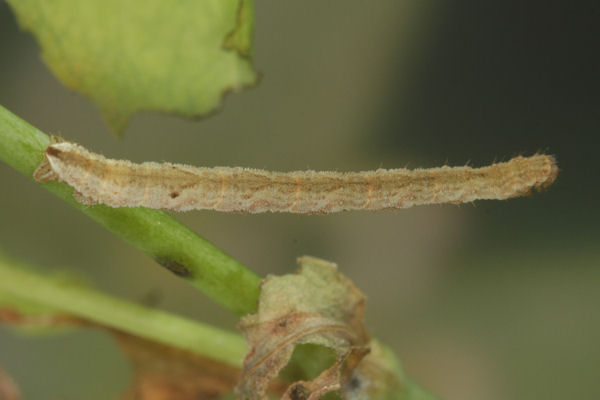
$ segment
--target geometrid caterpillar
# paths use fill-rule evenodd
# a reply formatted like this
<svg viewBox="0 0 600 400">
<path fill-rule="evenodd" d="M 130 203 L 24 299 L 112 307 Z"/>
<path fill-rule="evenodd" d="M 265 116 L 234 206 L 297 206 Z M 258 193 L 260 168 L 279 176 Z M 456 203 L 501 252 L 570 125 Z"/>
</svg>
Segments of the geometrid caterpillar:
<svg viewBox="0 0 600 400">
<path fill-rule="evenodd" d="M 516 157 L 508 161 L 480 168 L 462 167 L 446 167 L 427 169 L 397 169 L 347 173 L 304 171 L 283 173 L 244 168 L 217 167 L 213 168 L 197 167 L 178 164 L 148 162 L 137 164 L 123 160 L 112 160 L 91 152 L 79 145 L 63 141 L 48 146 L 43 162 L 33 174 L 37 181 L 56 180 L 66 183 L 75 189 L 74 199 L 85 204 L 103 204 L 113 207 L 144 207 L 180 211 L 196 209 L 211 209 L 220 211 L 253 213 L 268 212 L 283 212 L 321 214 L 349 210 L 379 210 L 407 208 L 416 205 L 446 203 L 462 203 L 482 199 L 506 199 L 530 193 L 532 188 L 540 189 L 550 185 L 555 180 L 558 170 L 553 156 L 538 154 L 528 157 Z"/>
</svg>

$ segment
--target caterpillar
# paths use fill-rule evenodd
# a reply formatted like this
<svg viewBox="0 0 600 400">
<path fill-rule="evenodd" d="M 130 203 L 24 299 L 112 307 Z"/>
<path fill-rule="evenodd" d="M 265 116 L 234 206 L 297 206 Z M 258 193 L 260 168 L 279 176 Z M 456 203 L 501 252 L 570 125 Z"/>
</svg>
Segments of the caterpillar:
<svg viewBox="0 0 600 400">
<path fill-rule="evenodd" d="M 314 171 L 276 172 L 236 167 L 196 167 L 180 164 L 148 162 L 138 164 L 125 160 L 113 160 L 91 152 L 78 144 L 63 141 L 49 145 L 44 154 L 44 160 L 33 174 L 37 181 L 55 180 L 66 183 L 75 189 L 74 196 L 77 201 L 87 205 L 103 204 L 113 207 L 142 207 L 179 211 L 202 209 L 244 213 L 283 212 L 310 214 L 323 214 L 349 210 L 382 210 L 407 208 L 416 205 L 471 202 L 482 199 L 506 199 L 530 193 L 532 188 L 541 189 L 550 185 L 556 178 L 558 170 L 554 157 L 539 153 L 529 157 L 518 156 L 508 161 L 479 168 L 465 166 L 424 169 L 381 169 L 363 172 L 320 172 Z"/>
</svg>

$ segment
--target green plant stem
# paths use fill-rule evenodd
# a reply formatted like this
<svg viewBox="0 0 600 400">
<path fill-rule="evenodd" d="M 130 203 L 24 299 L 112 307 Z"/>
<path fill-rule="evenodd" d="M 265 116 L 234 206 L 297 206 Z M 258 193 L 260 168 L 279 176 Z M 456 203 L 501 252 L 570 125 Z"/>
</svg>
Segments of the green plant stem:
<svg viewBox="0 0 600 400">
<path fill-rule="evenodd" d="M 102 327 L 107 327 L 136 336 L 181 349 L 237 367 L 241 367 L 241 361 L 247 349 L 245 341 L 240 335 L 135 303 L 122 300 L 100 292 L 73 280 L 59 276 L 50 276 L 31 270 L 29 266 L 6 258 L 0 253 L 0 308 L 4 307 L 18 312 L 25 316 L 40 317 L 40 321 L 48 321 L 48 317 L 54 314 L 64 314 L 74 316 Z M 436 398 L 405 377 L 398 364 L 397 370 L 392 369 L 402 383 L 401 389 L 388 394 L 390 400 L 436 400 Z"/>
<path fill-rule="evenodd" d="M 11 305 L 19 310 L 19 304 L 24 303 L 42 307 L 51 312 L 58 312 L 71 315 L 134 335 L 186 350 L 239 367 L 246 350 L 245 340 L 239 335 L 168 313 L 119 299 L 99 292 L 68 279 L 45 276 L 28 270 L 27 266 L 0 257 L 0 298 L 9 296 L 16 300 Z"/>
<path fill-rule="evenodd" d="M 45 182 L 40 184 L 115 234 L 150 256 L 160 264 L 191 284 L 209 297 L 229 310 L 240 316 L 256 311 L 259 292 L 259 277 L 247 268 L 189 229 L 164 212 L 142 208 L 111 208 L 103 205 L 87 206 L 76 202 L 72 196 L 73 189 L 67 185 L 56 182 Z M 32 180 L 32 174 L 42 160 L 43 154 L 50 142 L 50 137 L 24 121 L 0 105 L 0 159 Z"/>
<path fill-rule="evenodd" d="M 238 315 L 243 315 L 256 311 L 259 293 L 259 277 L 229 256 L 163 212 L 141 208 L 111 208 L 104 206 L 87 206 L 77 203 L 72 196 L 72 187 L 56 182 L 39 183 L 91 218 L 145 253 L 217 302 Z M 0 258 L 0 293 L 8 294 L 24 301 L 51 308 L 122 330 L 129 333 L 191 351 L 234 365 L 238 367 L 247 347 L 240 336 L 160 311 L 123 301 L 66 281 L 54 280 L 11 266 Z M 51 143 L 50 137 L 0 106 L 0 159 L 30 178 L 42 160 L 44 150 Z M 407 400 L 432 400 L 437 399 L 407 379 L 403 379 L 404 390 L 394 394 L 390 399 Z"/>
</svg>

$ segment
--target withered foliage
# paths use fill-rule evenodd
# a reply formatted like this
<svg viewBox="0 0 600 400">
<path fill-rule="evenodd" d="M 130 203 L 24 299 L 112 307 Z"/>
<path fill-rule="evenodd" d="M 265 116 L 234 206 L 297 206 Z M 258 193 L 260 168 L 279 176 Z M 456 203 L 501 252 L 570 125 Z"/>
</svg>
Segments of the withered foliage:
<svg viewBox="0 0 600 400">
<path fill-rule="evenodd" d="M 227 394 L 232 392 L 240 373 L 240 369 L 189 352 L 122 333 L 114 333 L 124 355 L 132 361 L 134 369 L 134 378 L 130 389 L 127 394 L 123 396 L 122 400 L 176 400 L 218 399 Z"/>
<path fill-rule="evenodd" d="M 15 381 L 0 367 L 0 400 L 22 400 L 21 394 L 19 389 Z"/>
<path fill-rule="evenodd" d="M 406 399 L 404 375 L 398 362 L 391 352 L 374 340 L 370 340 L 364 326 L 365 298 L 352 282 L 340 273 L 335 264 L 309 257 L 299 258 L 300 268 L 296 274 L 268 277 L 262 282 L 258 313 L 243 317 L 240 326 L 248 342 L 249 351 L 244 360 L 242 370 L 193 353 L 131 335 L 81 318 L 54 312 L 43 314 L 28 314 L 9 307 L 0 308 L 0 323 L 10 324 L 18 328 L 52 329 L 68 327 L 87 327 L 105 329 L 117 340 L 123 354 L 133 363 L 134 377 L 130 387 L 122 397 L 123 400 L 173 400 L 222 399 L 235 391 L 241 400 L 261 400 L 275 397 L 287 400 L 315 400 L 330 392 L 336 391 L 344 398 L 354 400 Z M 332 349 L 335 354 L 335 362 L 311 380 L 298 377 L 290 384 L 284 384 L 278 377 L 282 369 L 288 364 L 296 345 L 311 344 Z M 3 379 L 0 389 L 12 395 L 1 394 L 9 400 L 21 400 L 17 391 L 8 392 L 10 381 Z"/>
<path fill-rule="evenodd" d="M 266 390 L 269 384 L 289 361 L 296 345 L 309 343 L 332 348 L 337 354 L 337 361 L 311 381 L 296 381 L 289 386 L 282 399 L 299 400 L 314 400 L 331 391 L 349 391 L 353 385 L 354 371 L 369 350 L 369 337 L 364 328 L 364 317 L 365 297 L 351 281 L 342 275 L 334 264 L 313 258 L 299 258 L 300 268 L 296 275 L 269 276 L 262 282 L 258 313 L 243 317 L 240 326 L 246 337 L 250 349 L 244 360 L 242 377 L 236 389 L 238 396 L 245 400 L 266 399 Z"/>
<path fill-rule="evenodd" d="M 129 390 L 122 396 L 122 400 L 205 400 L 218 399 L 232 392 L 240 373 L 239 369 L 190 352 L 154 342 L 72 316 L 56 313 L 35 316 L 25 315 L 9 308 L 0 308 L 0 322 L 20 328 L 94 327 L 108 331 L 117 341 L 123 354 L 132 362 L 134 377 Z M 0 372 L 0 400 L 20 400 L 14 392 L 8 392 L 10 381 Z M 7 393 L 13 393 L 10 397 Z"/>
</svg>

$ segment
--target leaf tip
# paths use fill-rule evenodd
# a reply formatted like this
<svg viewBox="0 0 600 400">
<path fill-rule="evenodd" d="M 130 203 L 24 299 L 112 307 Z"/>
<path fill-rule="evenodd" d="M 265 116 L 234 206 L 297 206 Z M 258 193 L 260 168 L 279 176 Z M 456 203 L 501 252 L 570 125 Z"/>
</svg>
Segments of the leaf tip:
<svg viewBox="0 0 600 400">
<path fill-rule="evenodd" d="M 226 35 L 224 43 L 224 48 L 236 51 L 242 58 L 250 58 L 252 50 L 252 36 L 254 21 L 252 0 L 239 0 L 239 4 L 236 13 L 236 22 L 234 28 Z"/>
<path fill-rule="evenodd" d="M 102 107 L 100 111 L 105 122 L 108 128 L 114 136 L 119 139 L 123 138 L 125 131 L 129 124 L 133 112 L 129 112 L 124 110 L 110 109 L 112 108 Z"/>
</svg>

